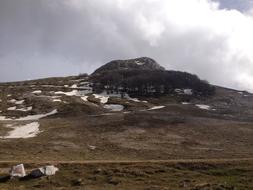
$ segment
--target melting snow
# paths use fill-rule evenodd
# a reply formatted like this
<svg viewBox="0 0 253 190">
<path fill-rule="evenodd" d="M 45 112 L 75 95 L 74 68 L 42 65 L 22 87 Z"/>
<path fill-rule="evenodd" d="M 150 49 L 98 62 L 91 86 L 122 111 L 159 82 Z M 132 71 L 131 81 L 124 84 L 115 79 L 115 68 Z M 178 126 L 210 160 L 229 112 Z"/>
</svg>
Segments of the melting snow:
<svg viewBox="0 0 253 190">
<path fill-rule="evenodd" d="M 100 99 L 100 102 L 103 104 L 107 103 L 109 98 L 109 96 L 106 96 L 97 94 L 93 94 L 96 99 Z"/>
<path fill-rule="evenodd" d="M 8 101 L 11 103 L 16 103 L 17 100 L 16 99 L 12 99 Z"/>
<path fill-rule="evenodd" d="M 185 89 L 183 90 L 184 94 L 189 95 L 193 95 L 192 89 Z"/>
<path fill-rule="evenodd" d="M 136 61 L 134 62 L 138 65 L 144 65 L 145 63 L 144 62 Z"/>
<path fill-rule="evenodd" d="M 15 104 L 19 105 L 24 103 L 24 100 L 19 100 L 21 101 L 16 101 Z"/>
<path fill-rule="evenodd" d="M 74 84 L 70 87 L 73 88 L 78 88 L 77 85 L 78 84 Z"/>
<path fill-rule="evenodd" d="M 155 110 L 164 108 L 166 106 L 155 106 L 149 109 L 147 110 Z"/>
<path fill-rule="evenodd" d="M 7 126 L 9 127 L 13 129 L 13 130 L 9 132 L 7 136 L 1 137 L 5 139 L 16 138 L 29 138 L 37 136 L 41 131 L 39 130 L 39 126 L 40 126 L 38 122 L 33 122 L 28 124 L 17 126 Z"/>
<path fill-rule="evenodd" d="M 80 98 L 83 100 L 84 101 L 88 101 L 88 96 L 84 96 Z"/>
<path fill-rule="evenodd" d="M 201 109 L 208 110 L 210 110 L 212 108 L 208 105 L 200 104 L 196 104 L 197 107 Z"/>
<path fill-rule="evenodd" d="M 38 120 L 48 116 L 53 115 L 59 112 L 56 110 L 54 110 L 46 114 L 31 115 L 21 118 L 15 120 L 19 121 L 23 121 L 34 120 Z"/>
<path fill-rule="evenodd" d="M 66 92 L 60 91 L 54 93 L 58 95 L 62 94 L 68 96 L 77 96 L 78 95 L 78 91 L 76 90 L 74 90 L 70 92 Z"/>
<path fill-rule="evenodd" d="M 9 121 L 13 119 L 7 118 L 4 116 L 0 116 L 0 121 Z"/>
<path fill-rule="evenodd" d="M 23 112 L 31 111 L 33 109 L 31 105 L 30 107 L 17 109 L 15 110 L 20 111 L 25 111 Z"/>
<path fill-rule="evenodd" d="M 111 110 L 112 111 L 122 111 L 124 108 L 124 106 L 117 104 L 107 104 L 103 106 L 105 107 L 103 108 Z"/>
<path fill-rule="evenodd" d="M 62 100 L 60 99 L 53 99 L 53 102 L 62 102 Z"/>
<path fill-rule="evenodd" d="M 10 107 L 6 110 L 12 111 L 16 110 L 16 106 L 12 107 Z"/>
<path fill-rule="evenodd" d="M 41 90 L 37 90 L 32 92 L 34 94 L 39 94 L 43 92 Z"/>
</svg>

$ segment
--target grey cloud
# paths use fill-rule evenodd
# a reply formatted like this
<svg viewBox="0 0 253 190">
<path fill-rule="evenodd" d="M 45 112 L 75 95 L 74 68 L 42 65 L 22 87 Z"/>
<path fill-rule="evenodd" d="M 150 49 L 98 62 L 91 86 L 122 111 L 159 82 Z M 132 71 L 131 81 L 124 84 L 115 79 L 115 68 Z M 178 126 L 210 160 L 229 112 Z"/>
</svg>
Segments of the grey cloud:
<svg viewBox="0 0 253 190">
<path fill-rule="evenodd" d="M 157 2 L 149 0 L 145 1 L 132 0 L 127 3 L 120 5 L 118 0 L 110 0 L 106 1 L 98 0 L 4 0 L 0 0 L 0 81 L 9 81 L 54 76 L 63 76 L 87 72 L 89 73 L 99 66 L 113 59 L 124 59 L 142 56 L 148 56 L 153 58 L 168 69 L 182 70 L 198 74 L 201 78 L 206 79 L 213 83 L 241 89 L 253 89 L 247 85 L 243 85 L 244 81 L 223 76 L 237 76 L 243 72 L 252 76 L 253 69 L 247 56 L 236 57 L 237 61 L 233 63 L 223 59 L 230 51 L 229 36 L 214 32 L 207 27 L 178 26 L 176 21 L 171 21 L 164 15 L 157 10 L 163 6 L 158 6 L 159 2 L 166 4 L 168 0 L 158 0 Z M 148 21 L 142 26 L 142 17 Z"/>
<path fill-rule="evenodd" d="M 245 11 L 249 10 L 252 6 L 253 5 L 253 1 L 251 0 L 215 0 L 219 2 L 220 2 L 221 8 L 232 9 L 236 9 L 240 11 Z"/>
</svg>

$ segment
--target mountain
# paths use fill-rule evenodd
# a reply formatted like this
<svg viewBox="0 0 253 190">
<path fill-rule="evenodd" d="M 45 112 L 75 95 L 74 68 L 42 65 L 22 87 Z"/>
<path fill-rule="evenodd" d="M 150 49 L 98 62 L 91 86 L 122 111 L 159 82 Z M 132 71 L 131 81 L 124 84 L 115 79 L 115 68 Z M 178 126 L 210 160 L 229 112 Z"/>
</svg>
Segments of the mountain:
<svg viewBox="0 0 253 190">
<path fill-rule="evenodd" d="M 161 66 L 154 60 L 150 58 L 146 57 L 140 57 L 140 58 L 124 60 L 114 60 L 102 66 L 96 70 L 94 71 L 96 72 L 92 73 L 92 76 L 100 74 L 106 72 L 111 71 L 130 70 L 136 70 L 134 69 L 141 70 L 153 70 L 151 71 L 158 70 L 165 70 L 165 68 Z"/>
</svg>

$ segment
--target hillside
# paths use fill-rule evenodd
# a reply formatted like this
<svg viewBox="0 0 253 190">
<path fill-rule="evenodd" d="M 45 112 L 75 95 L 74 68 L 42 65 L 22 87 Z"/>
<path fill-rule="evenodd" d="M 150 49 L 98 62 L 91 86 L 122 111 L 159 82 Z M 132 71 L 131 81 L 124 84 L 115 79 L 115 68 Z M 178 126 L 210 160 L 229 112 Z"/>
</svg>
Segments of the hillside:
<svg viewBox="0 0 253 190">
<path fill-rule="evenodd" d="M 246 92 L 215 86 L 215 94 L 201 94 L 192 81 L 180 83 L 191 77 L 197 81 L 195 84 L 207 84 L 192 74 L 173 71 L 166 71 L 153 62 L 148 60 L 151 65 L 148 69 L 131 67 L 133 61 L 126 61 L 130 64 L 122 64 L 121 60 L 117 70 L 113 61 L 113 68 L 102 67 L 90 76 L 86 75 L 44 79 L 0 84 L 0 157 L 9 167 L 8 161 L 27 162 L 31 161 L 38 163 L 66 161 L 68 165 L 60 164 L 63 171 L 58 178 L 64 179 L 67 175 L 74 176 L 73 172 L 80 172 L 78 163 L 83 161 L 92 160 L 130 161 L 163 160 L 228 159 L 249 159 L 253 157 L 253 94 Z M 122 92 L 121 84 L 113 89 L 109 88 L 103 89 L 111 83 L 102 84 L 98 89 L 97 84 L 102 82 L 101 77 L 115 72 L 124 73 L 130 67 L 131 72 L 147 73 L 166 73 L 165 76 L 176 76 L 175 84 L 170 86 L 169 93 L 145 95 L 124 90 Z M 119 186 L 110 184 L 106 173 L 105 182 L 101 176 L 97 176 L 100 183 L 109 183 L 108 189 L 117 189 L 120 185 L 123 189 L 127 189 L 127 183 L 135 174 L 126 172 L 139 172 L 146 171 L 155 173 L 141 176 L 142 181 L 148 180 L 148 176 L 153 176 L 158 180 L 160 175 L 163 180 L 167 176 L 173 176 L 173 168 L 183 167 L 173 187 L 179 186 L 185 179 L 181 172 L 189 172 L 189 178 L 195 175 L 194 170 L 199 171 L 202 176 L 200 180 L 190 182 L 193 186 L 198 184 L 207 182 L 220 183 L 221 179 L 211 173 L 209 177 L 201 173 L 202 169 L 194 165 L 192 170 L 183 165 L 170 166 L 163 163 L 155 164 L 151 170 L 148 163 L 141 165 L 135 164 L 136 171 L 127 171 L 123 164 L 102 166 L 98 164 L 86 170 L 92 172 L 101 167 L 110 172 L 115 177 L 115 170 L 108 169 L 115 167 L 128 177 L 120 177 L 121 182 Z M 230 185 L 243 189 L 242 183 L 233 181 Z M 212 167 L 207 167 L 206 172 L 217 170 L 215 162 Z M 166 172 L 156 173 L 154 168 L 161 169 L 165 167 Z M 149 74 L 150 81 L 156 80 L 158 75 L 153 76 Z M 162 188 L 169 184 L 160 182 Z M 70 161 L 77 161 L 73 166 Z M 227 173 L 226 163 L 223 167 Z M 53 183 L 52 187 L 56 188 L 57 184 Z M 248 189 L 253 186 L 251 181 Z M 96 181 L 92 180 L 92 184 L 96 184 Z M 58 183 L 63 185 L 64 180 Z M 238 165 L 239 170 L 243 165 Z M 87 166 L 79 166 L 83 169 Z M 0 173 L 6 171 L 0 169 Z M 47 181 L 41 181 L 43 185 Z M 46 184 L 45 189 L 50 187 Z M 8 188 L 4 185 L 3 190 Z M 140 184 L 139 189 L 143 189 Z"/>
</svg>

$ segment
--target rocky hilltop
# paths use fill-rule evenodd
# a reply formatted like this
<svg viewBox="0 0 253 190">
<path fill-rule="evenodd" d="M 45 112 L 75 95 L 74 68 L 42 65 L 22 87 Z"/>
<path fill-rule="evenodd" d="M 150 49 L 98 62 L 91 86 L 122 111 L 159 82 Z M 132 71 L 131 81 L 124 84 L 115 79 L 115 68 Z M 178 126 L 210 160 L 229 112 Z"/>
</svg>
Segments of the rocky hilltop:
<svg viewBox="0 0 253 190">
<path fill-rule="evenodd" d="M 161 66 L 153 59 L 146 57 L 140 57 L 140 58 L 124 60 L 113 60 L 99 68 L 92 74 L 93 76 L 96 75 L 106 72 L 111 71 L 128 70 L 132 70 L 136 69 L 141 70 L 148 70 L 152 71 L 157 70 L 165 70 L 165 68 Z"/>
</svg>

